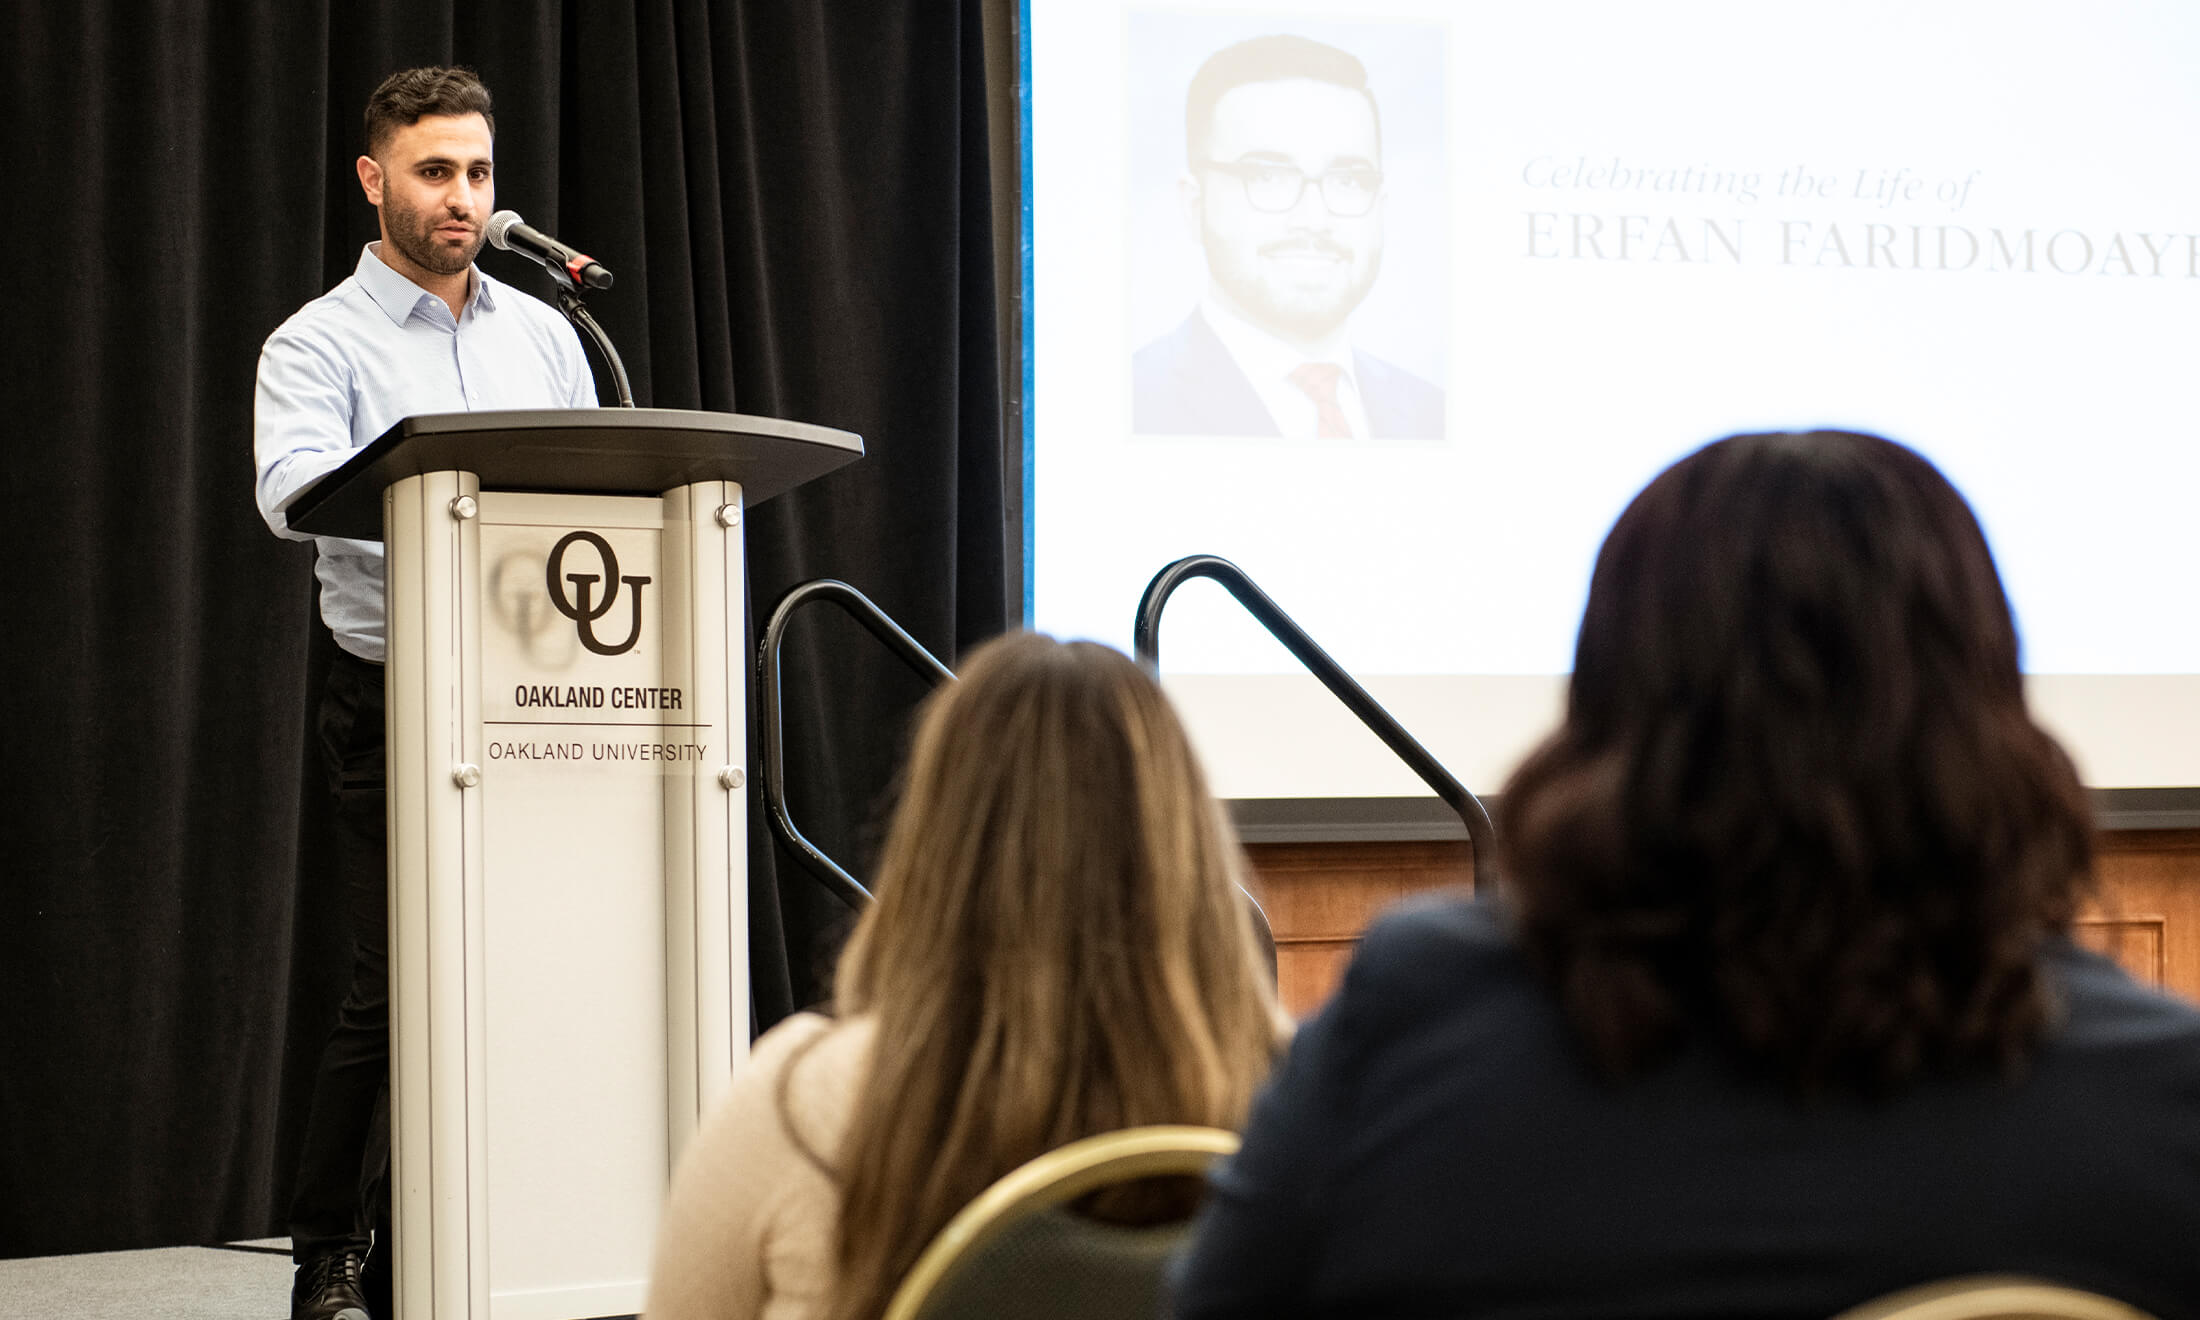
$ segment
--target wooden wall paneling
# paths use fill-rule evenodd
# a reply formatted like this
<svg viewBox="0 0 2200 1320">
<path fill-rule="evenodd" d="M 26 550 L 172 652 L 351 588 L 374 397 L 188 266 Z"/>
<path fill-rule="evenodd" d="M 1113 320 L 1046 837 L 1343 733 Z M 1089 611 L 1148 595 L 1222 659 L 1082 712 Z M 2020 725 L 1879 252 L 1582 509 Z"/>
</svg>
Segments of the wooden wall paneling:
<svg viewBox="0 0 2200 1320">
<path fill-rule="evenodd" d="M 1382 843 L 1256 844 L 1246 848 L 1254 869 L 1251 887 L 1268 914 L 1277 943 L 1279 990 L 1286 1010 L 1298 1018 L 1307 1015 L 1331 994 L 1362 932 L 1382 909 L 1412 894 L 1452 886 L 1471 887 L 1472 850 L 1464 840 Z"/>
<path fill-rule="evenodd" d="M 2079 940 L 2116 958 L 2134 978 L 2200 1000 L 2200 831 L 2118 831 L 2100 836 L 2096 872 L 2098 896 L 2078 922 Z"/>
<path fill-rule="evenodd" d="M 1471 884 L 1471 848 L 1461 842 L 1357 842 L 1248 845 L 1254 891 L 1267 910 L 1277 942 L 1280 991 L 1287 1011 L 1303 1018 L 1331 994 L 1361 933 L 1383 908 L 1416 892 Z M 2200 1001 L 2200 830 L 2112 831 L 2100 837 L 2097 896 L 2078 922 L 2077 938 L 2117 959 L 2137 979 Z"/>
</svg>

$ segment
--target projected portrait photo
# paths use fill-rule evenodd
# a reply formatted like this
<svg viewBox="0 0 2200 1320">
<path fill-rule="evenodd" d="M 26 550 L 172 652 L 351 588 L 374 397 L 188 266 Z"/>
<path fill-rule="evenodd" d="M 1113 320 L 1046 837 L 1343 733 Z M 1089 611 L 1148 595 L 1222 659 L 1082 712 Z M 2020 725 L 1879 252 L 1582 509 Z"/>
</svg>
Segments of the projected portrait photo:
<svg viewBox="0 0 2200 1320">
<path fill-rule="evenodd" d="M 1329 23 L 1154 11 L 1129 17 L 1131 419 L 1134 435 L 1278 438 L 1318 442 L 1432 441 L 1444 437 L 1448 282 L 1446 251 L 1442 30 L 1426 23 Z"/>
</svg>

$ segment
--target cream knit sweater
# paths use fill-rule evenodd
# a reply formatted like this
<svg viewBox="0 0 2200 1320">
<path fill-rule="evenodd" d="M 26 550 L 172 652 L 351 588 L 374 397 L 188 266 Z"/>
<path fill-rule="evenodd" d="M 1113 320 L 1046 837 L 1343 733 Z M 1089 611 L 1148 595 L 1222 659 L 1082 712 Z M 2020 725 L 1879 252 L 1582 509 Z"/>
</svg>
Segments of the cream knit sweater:
<svg viewBox="0 0 2200 1320">
<path fill-rule="evenodd" d="M 747 1064 L 681 1155 L 659 1229 L 647 1299 L 646 1320 L 810 1320 L 820 1314 L 831 1273 L 839 1200 L 839 1189 L 800 1148 L 788 1131 L 777 1092 L 785 1079 L 785 1109 L 809 1148 L 831 1160 L 839 1147 L 874 1035 L 875 1022 L 863 1016 L 839 1023 L 808 1013 L 781 1022 L 756 1041 Z"/>
</svg>

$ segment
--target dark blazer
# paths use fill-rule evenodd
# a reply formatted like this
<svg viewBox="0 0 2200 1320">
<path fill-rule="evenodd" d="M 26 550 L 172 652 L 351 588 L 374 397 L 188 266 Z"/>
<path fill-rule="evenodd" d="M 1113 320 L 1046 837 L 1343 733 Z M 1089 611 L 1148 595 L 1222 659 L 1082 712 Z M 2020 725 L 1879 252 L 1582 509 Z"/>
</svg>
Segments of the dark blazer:
<svg viewBox="0 0 2200 1320">
<path fill-rule="evenodd" d="M 1398 908 L 1370 930 L 1335 997 L 1302 1029 L 1250 1117 L 1241 1153 L 1214 1166 L 1210 1199 L 1176 1285 L 1181 1320 L 1420 1317 L 1816 1320 L 1895 1288 L 1980 1271 L 2038 1275 L 2117 1296 L 2166 1320 L 2200 1318 L 2200 1008 L 2139 988 L 2108 960 L 2059 941 L 2042 955 L 2065 1015 L 2020 1079 L 1933 1080 L 1878 1103 L 1829 1097 L 1807 1104 L 1750 1075 L 1706 1042 L 1649 1075 L 1615 1087 L 1597 1079 L 1499 907 L 1436 897 Z"/>
<path fill-rule="evenodd" d="M 1200 313 L 1195 310 L 1177 329 L 1133 354 L 1133 433 L 1233 436 L 1278 436 L 1280 431 L 1254 388 Z M 1353 364 L 1373 439 L 1441 439 L 1444 425 L 1444 395 L 1440 389 L 1401 368 L 1358 351 Z"/>
</svg>

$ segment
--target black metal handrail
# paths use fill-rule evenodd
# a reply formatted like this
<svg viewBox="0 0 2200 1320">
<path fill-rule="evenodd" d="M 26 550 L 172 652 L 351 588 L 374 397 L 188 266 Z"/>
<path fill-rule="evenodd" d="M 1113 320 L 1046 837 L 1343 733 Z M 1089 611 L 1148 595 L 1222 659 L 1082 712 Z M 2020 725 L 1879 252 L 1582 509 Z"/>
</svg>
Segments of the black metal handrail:
<svg viewBox="0 0 2200 1320">
<path fill-rule="evenodd" d="M 854 908 L 870 902 L 870 891 L 807 838 L 792 820 L 786 801 L 781 646 L 791 619 L 798 610 L 816 601 L 830 601 L 852 617 L 920 676 L 935 685 L 953 681 L 956 676 L 870 599 L 845 582 L 819 578 L 790 588 L 774 606 L 759 644 L 756 675 L 758 727 L 764 800 L 770 825 L 804 865 Z"/>
<path fill-rule="evenodd" d="M 853 617 L 920 676 L 935 685 L 955 681 L 955 675 L 879 607 L 851 585 L 833 579 L 818 579 L 790 588 L 773 607 L 760 641 L 756 671 L 758 731 L 763 774 L 763 793 L 769 824 L 804 865 L 853 908 L 871 902 L 870 890 L 813 843 L 796 826 L 787 807 L 785 788 L 781 645 L 793 614 L 818 599 L 831 601 Z M 1275 942 L 1268 916 L 1256 898 L 1240 885 L 1272 982 L 1277 972 Z"/>
<path fill-rule="evenodd" d="M 1159 675 L 1159 627 L 1165 604 L 1177 588 L 1190 579 L 1203 577 L 1219 583 L 1373 733 L 1460 816 L 1472 844 L 1475 888 L 1487 890 L 1495 884 L 1495 829 L 1482 803 L 1234 563 L 1214 555 L 1190 555 L 1166 565 L 1149 583 L 1138 604 L 1133 642 L 1139 662 Z"/>
</svg>

